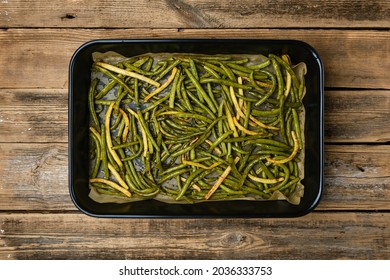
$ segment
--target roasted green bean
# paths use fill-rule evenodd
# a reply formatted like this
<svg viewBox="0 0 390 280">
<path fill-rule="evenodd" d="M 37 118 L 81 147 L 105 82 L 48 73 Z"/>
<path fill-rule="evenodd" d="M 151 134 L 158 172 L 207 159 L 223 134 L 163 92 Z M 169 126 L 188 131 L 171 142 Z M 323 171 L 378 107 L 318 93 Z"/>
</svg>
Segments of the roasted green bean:
<svg viewBox="0 0 390 280">
<path fill-rule="evenodd" d="M 288 56 L 270 54 L 257 61 L 256 56 L 234 55 L 229 56 L 184 54 L 148 54 L 136 57 L 126 58 L 115 64 L 110 64 L 105 61 L 97 61 L 93 64 L 88 99 L 91 144 L 90 155 L 94 159 L 91 164 L 90 186 L 102 195 L 131 199 L 155 199 L 177 203 L 192 203 L 204 201 L 241 199 L 268 200 L 277 192 L 284 194 L 287 200 L 295 195 L 297 189 L 302 189 L 304 150 L 304 111 L 302 103 L 305 92 L 305 78 L 298 76 Z"/>
</svg>

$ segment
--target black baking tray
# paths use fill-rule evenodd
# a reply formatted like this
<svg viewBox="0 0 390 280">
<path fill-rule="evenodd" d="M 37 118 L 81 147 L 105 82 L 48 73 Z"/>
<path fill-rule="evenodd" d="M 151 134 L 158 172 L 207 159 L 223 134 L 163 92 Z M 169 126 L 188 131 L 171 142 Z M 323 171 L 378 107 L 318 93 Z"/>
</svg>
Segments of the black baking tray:
<svg viewBox="0 0 390 280">
<path fill-rule="evenodd" d="M 96 40 L 86 43 L 77 49 L 71 59 L 69 69 L 69 187 L 71 199 L 81 211 L 90 216 L 118 218 L 124 217 L 143 218 L 151 217 L 158 218 L 233 217 L 295 217 L 302 216 L 312 211 L 317 205 L 322 195 L 323 187 L 323 80 L 324 73 L 322 62 L 316 51 L 305 42 L 294 40 L 222 39 L 167 39 L 161 40 L 140 39 L 136 40 Z M 288 54 L 293 63 L 304 62 L 307 66 L 306 84 L 307 92 L 303 101 L 306 112 L 305 129 L 305 164 L 304 169 L 305 177 L 302 181 L 305 187 L 304 194 L 299 205 L 293 205 L 285 201 L 227 201 L 198 203 L 193 205 L 187 204 L 168 204 L 154 200 L 150 200 L 120 204 L 108 203 L 104 204 L 98 203 L 89 198 L 88 178 L 89 156 L 89 130 L 88 92 L 90 81 L 93 52 L 106 52 L 114 51 L 128 57 L 150 52 L 155 53 L 167 52 L 178 53 L 227 54 Z"/>
</svg>

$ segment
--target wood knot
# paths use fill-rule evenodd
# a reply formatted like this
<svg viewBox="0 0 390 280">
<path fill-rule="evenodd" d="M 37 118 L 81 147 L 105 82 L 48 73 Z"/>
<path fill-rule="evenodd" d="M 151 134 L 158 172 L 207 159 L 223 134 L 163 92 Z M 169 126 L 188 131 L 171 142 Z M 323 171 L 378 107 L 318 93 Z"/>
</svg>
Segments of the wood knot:
<svg viewBox="0 0 390 280">
<path fill-rule="evenodd" d="M 247 237 L 247 236 L 237 232 L 238 233 L 234 232 L 235 233 L 230 233 L 223 237 L 222 242 L 222 244 L 233 247 L 241 245 L 246 241 Z"/>
<path fill-rule="evenodd" d="M 365 168 L 364 168 L 361 166 L 356 164 L 356 168 L 362 172 L 365 172 Z"/>
<path fill-rule="evenodd" d="M 76 15 L 69 13 L 68 13 L 63 16 L 61 16 L 61 20 L 72 19 L 76 18 Z"/>
<path fill-rule="evenodd" d="M 182 18 L 186 25 L 190 27 L 204 27 L 202 28 L 209 27 L 217 26 L 219 25 L 216 19 L 212 18 L 205 13 L 203 9 L 198 8 L 197 5 L 192 5 L 180 0 L 166 0 L 167 6 L 178 14 L 180 18 Z"/>
</svg>

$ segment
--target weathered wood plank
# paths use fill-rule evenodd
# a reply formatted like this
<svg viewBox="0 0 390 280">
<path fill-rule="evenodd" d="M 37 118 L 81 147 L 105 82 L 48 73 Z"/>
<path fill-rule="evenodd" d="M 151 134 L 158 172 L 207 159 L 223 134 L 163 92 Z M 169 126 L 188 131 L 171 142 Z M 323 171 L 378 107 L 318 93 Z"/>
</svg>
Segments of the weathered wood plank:
<svg viewBox="0 0 390 280">
<path fill-rule="evenodd" d="M 75 209 L 70 199 L 68 188 L 68 178 L 67 165 L 68 153 L 66 144 L 47 144 L 43 145 L 31 144 L 1 144 L 0 149 L 0 168 L 1 172 L 0 187 L 1 198 L 0 201 L 0 210 L 39 210 L 60 210 Z"/>
<path fill-rule="evenodd" d="M 68 188 L 67 167 L 68 163 L 67 144 L 41 144 L 27 143 L 23 144 L 3 143 L 0 147 L 0 168 L 2 176 L 0 182 L 0 210 L 12 211 L 17 210 L 49 211 L 56 210 L 76 210 L 70 198 Z M 389 164 L 390 152 L 389 146 L 383 145 L 346 145 L 330 145 L 325 148 L 325 185 L 323 197 L 317 209 L 322 210 L 390 210 L 390 168 Z"/>
<path fill-rule="evenodd" d="M 60 89 L 59 90 L 53 89 L 48 90 L 42 89 L 29 89 L 23 90 L 15 89 L 0 89 L 0 98 L 2 101 L 0 105 L 0 142 L 67 142 L 68 130 L 68 94 L 66 90 Z"/>
<path fill-rule="evenodd" d="M 381 143 L 390 142 L 390 91 L 385 91 L 359 90 L 349 91 L 327 90 L 325 93 L 325 117 L 324 134 L 326 142 L 335 142 L 339 143 L 346 142 L 370 142 Z"/>
<path fill-rule="evenodd" d="M 390 205 L 389 201 L 390 195 L 390 167 L 389 163 L 390 153 L 390 146 L 386 145 L 327 145 L 325 149 L 324 176 L 325 174 L 323 199 L 319 206 L 329 209 L 336 209 L 340 210 L 353 209 L 390 209 Z"/>
<path fill-rule="evenodd" d="M 68 117 L 67 104 L 68 93 L 66 89 L 0 89 L 0 131 L 0 142 L 67 142 Z M 384 143 L 390 141 L 390 92 L 385 90 L 326 90 L 325 95 L 325 141 L 334 143 L 353 142 L 363 142 Z"/>
<path fill-rule="evenodd" d="M 116 38 L 244 38 L 271 39 L 295 39 L 305 41 L 313 46 L 317 50 L 323 61 L 325 68 L 325 86 L 330 87 L 355 88 L 390 89 L 390 84 L 387 71 L 390 67 L 389 51 L 390 41 L 390 31 L 341 30 L 257 29 L 105 29 L 7 29 L 0 31 L 0 47 L 2 51 L 0 55 L 0 76 L 4 78 L 0 82 L 0 88 L 66 88 L 68 79 L 68 67 L 71 56 L 76 49 L 85 42 L 93 39 Z"/>
<path fill-rule="evenodd" d="M 137 219 L 133 220 L 119 219 L 98 219 L 79 214 L 12 214 L 1 213 L 0 218 L 0 259 L 388 259 L 390 252 L 390 213 L 313 213 L 303 217 L 294 219 L 176 219 Z"/>
<path fill-rule="evenodd" d="M 388 1 L 381 0 L 367 1 L 359 0 L 323 1 L 314 3 L 308 0 L 302 1 L 295 0 L 286 2 L 244 0 L 240 1 L 215 1 L 205 0 L 201 1 L 189 0 L 160 0 L 151 2 L 146 0 L 120 1 L 49 1 L 37 0 L 28 2 L 20 0 L 1 1 L 0 27 L 88 27 L 111 28 L 216 28 L 303 28 L 323 27 L 332 28 L 389 28 L 390 6 Z"/>
</svg>

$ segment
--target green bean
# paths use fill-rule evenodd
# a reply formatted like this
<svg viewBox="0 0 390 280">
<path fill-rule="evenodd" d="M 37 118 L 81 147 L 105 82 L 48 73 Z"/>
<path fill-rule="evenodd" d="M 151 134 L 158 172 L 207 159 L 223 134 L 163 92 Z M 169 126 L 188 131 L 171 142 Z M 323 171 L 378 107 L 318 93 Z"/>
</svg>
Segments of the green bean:
<svg viewBox="0 0 390 280">
<path fill-rule="evenodd" d="M 293 119 L 292 114 L 289 114 L 288 117 L 286 113 L 286 121 L 285 119 L 286 124 L 285 125 L 286 129 L 287 143 L 291 146 L 293 146 L 293 140 L 291 136 L 292 125 Z"/>
<path fill-rule="evenodd" d="M 145 64 L 145 67 L 144 65 L 143 69 L 148 72 L 149 71 L 150 71 L 154 63 L 154 59 L 151 57 L 149 57 Z"/>
<path fill-rule="evenodd" d="M 117 148 L 116 151 L 119 155 L 122 162 L 123 164 L 123 157 L 124 159 L 126 155 L 125 154 L 123 150 L 123 148 Z M 120 144 L 120 140 L 117 140 L 113 139 L 112 141 L 114 145 L 118 145 Z M 124 169 L 128 172 L 130 171 L 127 165 L 124 165 Z M 122 171 L 123 174 L 121 175 L 124 175 L 124 172 Z"/>
<path fill-rule="evenodd" d="M 139 81 L 138 79 L 134 79 L 134 101 L 136 105 L 139 105 Z"/>
<path fill-rule="evenodd" d="M 94 167 L 90 177 L 92 178 L 96 178 L 100 168 L 101 158 L 101 145 L 98 138 L 97 137 L 94 133 L 90 132 L 90 136 L 93 140 L 95 144 L 96 150 L 96 157 Z"/>
<path fill-rule="evenodd" d="M 195 86 L 200 96 L 202 96 L 207 103 L 209 105 L 212 112 L 216 114 L 217 110 L 210 98 L 202 87 L 200 83 L 193 75 L 188 69 L 184 69 L 186 73 L 192 82 Z"/>
<path fill-rule="evenodd" d="M 288 152 L 279 150 L 278 147 L 274 147 L 274 149 L 270 150 L 256 150 L 256 152 L 251 156 L 256 157 L 262 156 L 269 157 L 272 155 L 277 155 L 289 157 L 289 153 Z M 264 146 L 263 147 L 264 149 Z"/>
<path fill-rule="evenodd" d="M 289 161 L 288 164 L 288 166 L 290 174 L 292 174 L 294 171 L 294 162 L 293 161 Z"/>
<path fill-rule="evenodd" d="M 272 179 L 276 178 L 275 177 L 270 171 L 266 165 L 264 164 L 262 160 L 259 160 L 258 163 L 263 172 L 266 174 L 267 178 Z"/>
<path fill-rule="evenodd" d="M 252 111 L 251 106 L 251 102 L 247 101 L 249 102 L 246 102 L 247 106 L 246 104 L 246 109 L 244 121 L 244 127 L 247 129 L 249 125 L 250 120 Z M 246 133 L 244 133 L 243 136 L 246 136 Z"/>
<path fill-rule="evenodd" d="M 212 65 L 206 66 L 208 65 L 203 65 L 204 71 L 205 69 L 206 73 L 208 73 L 215 78 L 220 79 L 220 75 L 216 72 L 220 72 L 220 74 L 223 70 L 218 68 L 217 66 Z"/>
<path fill-rule="evenodd" d="M 131 156 L 123 158 L 122 157 L 122 161 L 130 161 L 134 159 L 139 157 L 142 153 L 143 148 L 143 144 L 141 139 L 140 138 L 138 142 L 140 146 L 138 150 L 138 151 Z M 139 137 L 138 134 L 137 137 Z"/>
<path fill-rule="evenodd" d="M 202 108 L 204 111 L 208 113 L 211 118 L 215 119 L 215 115 L 214 112 L 205 105 L 198 99 L 192 94 L 189 92 L 187 92 L 187 94 L 190 98 L 191 100 L 195 102 L 195 104 Z"/>
<path fill-rule="evenodd" d="M 146 71 L 138 67 L 133 65 L 133 64 L 126 62 L 122 63 L 124 64 L 125 68 L 128 68 L 127 69 L 137 73 L 141 74 L 145 76 L 150 76 L 155 75 L 155 72 L 151 71 Z"/>
<path fill-rule="evenodd" d="M 94 79 L 91 83 L 88 96 L 89 96 L 89 102 L 88 100 L 89 107 L 89 111 L 92 118 L 93 126 L 94 127 L 99 131 L 100 131 L 100 127 L 99 122 L 95 109 L 94 102 L 95 104 L 94 98 L 95 100 L 95 91 L 98 81 L 97 79 Z"/>
<path fill-rule="evenodd" d="M 212 195 L 212 199 L 217 201 L 224 200 L 231 200 L 241 198 L 244 196 L 242 195 L 232 195 L 234 194 L 229 195 L 225 193 L 221 194 L 222 193 L 215 193 Z M 202 193 L 197 196 L 193 196 L 194 199 L 204 200 L 204 193 Z"/>
<path fill-rule="evenodd" d="M 233 131 L 229 130 L 222 134 L 219 138 L 215 140 L 213 144 L 210 146 L 209 151 L 210 152 L 211 152 L 215 149 L 214 148 L 218 146 L 222 141 L 233 133 Z"/>
<path fill-rule="evenodd" d="M 96 99 L 95 102 L 95 106 L 96 104 L 95 109 L 96 114 L 99 114 L 103 112 L 104 110 L 104 106 L 100 105 L 102 104 L 97 104 Z"/>
<path fill-rule="evenodd" d="M 290 146 L 282 142 L 277 141 L 272 139 L 254 138 L 251 137 L 250 139 L 245 142 L 245 145 L 259 144 L 263 144 L 280 148 L 283 150 L 290 150 L 291 148 Z"/>
<path fill-rule="evenodd" d="M 231 146 L 233 150 L 240 154 L 246 155 L 249 154 L 249 151 L 246 151 L 234 145 Z"/>
<path fill-rule="evenodd" d="M 254 64 L 252 59 L 241 55 L 233 56 L 218 56 L 177 54 L 170 56 L 166 54 L 160 58 L 155 54 L 132 57 L 111 66 L 106 63 L 97 63 L 92 66 L 91 83 L 88 94 L 88 105 L 90 113 L 91 140 L 90 153 L 94 161 L 90 168 L 90 177 L 114 179 L 120 178 L 137 200 L 154 198 L 160 192 L 174 201 L 182 200 L 185 204 L 208 200 L 228 200 L 252 196 L 256 199 L 270 199 L 274 191 L 280 191 L 287 196 L 293 193 L 302 174 L 298 166 L 304 148 L 301 118 L 304 114 L 302 99 L 305 92 L 304 79 L 296 75 L 287 56 L 280 57 L 269 54 L 267 60 Z M 92 181 L 90 185 L 109 195 L 124 196 L 103 183 Z M 98 79 L 102 73 L 108 77 L 108 83 Z M 115 69 L 122 74 L 114 74 L 106 69 Z M 110 92 L 116 97 L 111 99 L 106 95 Z M 173 186 L 167 186 L 174 179 Z M 108 66 L 103 68 L 98 65 Z"/>
<path fill-rule="evenodd" d="M 122 122 L 122 115 L 120 114 L 118 114 L 117 117 L 112 125 L 111 124 L 110 130 L 115 130 L 121 123 L 121 121 L 124 125 L 124 122 Z"/>
<path fill-rule="evenodd" d="M 223 190 L 227 193 L 230 194 L 243 195 L 249 193 L 246 191 L 241 191 L 243 190 L 237 191 L 233 190 L 229 188 L 223 184 L 222 185 L 221 183 L 220 188 Z"/>
<path fill-rule="evenodd" d="M 201 140 L 208 138 L 208 137 L 210 133 L 208 132 L 209 133 L 204 133 L 204 137 L 203 135 L 202 138 L 200 138 L 194 143 L 179 151 L 177 151 L 171 154 L 171 157 L 174 158 L 186 153 L 190 151 L 196 147 L 198 145 L 204 141 Z"/>
<path fill-rule="evenodd" d="M 246 187 L 243 189 L 251 193 L 262 196 L 264 198 L 269 198 L 270 196 L 268 194 L 253 188 Z"/>
<path fill-rule="evenodd" d="M 169 157 L 170 157 L 172 153 L 176 151 L 182 147 L 182 145 L 183 144 L 180 143 L 176 144 L 172 146 L 167 150 L 164 150 L 163 154 L 162 152 L 162 161 L 164 161 Z"/>
<path fill-rule="evenodd" d="M 95 99 L 100 99 L 106 95 L 111 89 L 113 89 L 118 82 L 115 80 L 111 80 L 110 82 L 106 84 L 104 88 L 95 96 Z"/>
<path fill-rule="evenodd" d="M 240 84 L 236 82 L 231 82 L 233 81 L 223 79 L 205 78 L 206 79 L 202 79 L 198 82 L 201 84 L 214 83 L 223 85 L 230 86 L 243 89 L 248 90 L 252 89 L 252 86 Z"/>
<path fill-rule="evenodd" d="M 249 58 L 239 58 L 241 59 L 236 58 L 238 59 L 233 59 L 226 61 L 223 62 L 228 63 L 232 63 L 241 65 L 242 64 L 247 64 L 249 62 Z"/>
<path fill-rule="evenodd" d="M 234 74 L 230 68 L 225 65 L 225 64 L 221 62 L 220 65 L 221 67 L 224 71 L 226 75 L 229 79 L 230 80 L 234 82 L 238 81 L 237 80 Z M 228 64 L 229 66 L 231 65 L 229 64 Z"/>
<path fill-rule="evenodd" d="M 175 166 L 168 169 L 166 169 L 158 174 L 160 175 L 161 176 L 162 176 L 168 175 L 179 170 L 185 169 L 189 166 L 183 163 L 182 163 L 180 164 L 179 164 Z M 166 180 L 170 178 L 172 177 L 168 177 Z M 161 177 L 163 178 L 165 177 Z"/>
<path fill-rule="evenodd" d="M 283 181 L 270 188 L 266 189 L 266 192 L 274 191 L 278 190 L 282 187 L 287 183 L 289 179 L 290 173 L 289 169 L 283 164 L 279 166 L 283 169 L 283 170 L 285 174 L 284 175 L 285 177 Z"/>
<path fill-rule="evenodd" d="M 275 79 L 275 76 L 271 73 L 269 71 L 263 70 L 262 73 L 264 73 L 270 78 L 272 82 L 272 86 L 266 94 L 260 100 L 255 103 L 255 106 L 259 106 L 265 102 L 274 92 L 277 86 L 278 86 L 278 90 L 281 91 L 279 83 L 280 81 L 280 76 L 278 80 L 278 75 Z M 277 71 L 276 69 L 278 68 L 275 68 L 275 71 Z M 277 93 L 279 94 L 281 92 Z M 275 72 L 277 73 L 279 72 Z M 279 98 L 279 95 L 278 96 Z"/>
<path fill-rule="evenodd" d="M 251 112 L 251 113 L 253 116 L 262 117 L 266 117 L 280 115 L 281 109 L 279 108 L 275 109 L 274 109 L 262 111 L 256 109 L 252 109 Z"/>
<path fill-rule="evenodd" d="M 231 177 L 233 176 L 229 176 L 223 181 L 223 185 L 224 185 L 236 191 L 243 189 L 241 188 L 238 187 L 239 183 L 239 180 L 235 178 Z M 217 170 L 218 173 L 222 174 L 224 170 Z M 213 178 L 214 181 L 212 182 L 214 182 L 219 178 Z"/>
<path fill-rule="evenodd" d="M 169 119 L 162 121 L 159 122 L 159 131 L 163 133 L 165 136 L 165 138 L 170 139 L 175 139 L 185 137 L 183 138 L 188 138 L 188 134 L 181 130 L 177 130 L 170 125 L 168 123 Z"/>
<path fill-rule="evenodd" d="M 295 87 L 290 87 L 290 93 L 291 99 L 291 103 L 299 103 L 298 90 L 300 89 L 295 89 Z"/>
<path fill-rule="evenodd" d="M 116 101 L 110 100 L 95 100 L 95 104 L 97 105 L 101 105 L 108 106 L 115 102 Z"/>
<path fill-rule="evenodd" d="M 254 88 L 262 93 L 266 93 L 266 91 L 257 84 L 255 79 L 254 74 L 256 72 L 252 71 L 249 76 L 249 77 L 251 84 L 253 87 Z"/>
<path fill-rule="evenodd" d="M 139 141 L 134 141 L 132 142 L 128 142 L 123 144 L 119 144 L 112 147 L 114 150 L 117 149 L 125 148 L 131 146 L 139 144 Z"/>
<path fill-rule="evenodd" d="M 303 149 L 303 143 L 301 131 L 300 127 L 299 118 L 297 113 L 295 109 L 292 109 L 292 113 L 294 125 L 294 128 L 296 132 L 298 141 L 299 143 L 299 148 L 302 149 Z"/>
<path fill-rule="evenodd" d="M 109 173 L 108 168 L 107 149 L 105 127 L 104 123 L 102 123 L 101 126 L 101 157 L 103 165 L 103 169 L 105 178 L 107 178 L 110 176 Z"/>
<path fill-rule="evenodd" d="M 180 133 L 187 135 L 194 132 L 202 132 L 198 130 L 200 129 L 191 126 L 187 123 L 186 122 L 182 122 L 178 119 L 174 119 L 164 118 L 166 119 L 159 120 L 161 124 L 164 124 L 175 130 Z"/>
<path fill-rule="evenodd" d="M 137 190 L 138 189 L 144 190 L 145 188 L 142 183 L 139 177 L 139 174 L 135 168 L 133 164 L 133 161 L 125 161 L 125 163 L 128 167 L 130 171 L 130 172 L 126 174 L 126 175 L 130 176 L 132 180 L 131 181 L 137 186 Z"/>
<path fill-rule="evenodd" d="M 277 99 L 280 99 L 283 94 L 284 90 L 284 82 L 279 64 L 278 63 L 274 58 L 271 58 L 271 63 L 275 72 L 276 77 L 277 81 L 277 86 L 278 90 Z"/>
<path fill-rule="evenodd" d="M 305 90 L 305 79 L 303 79 L 300 84 L 298 93 L 299 101 L 302 101 Z"/>
<path fill-rule="evenodd" d="M 111 153 L 109 152 L 107 152 L 107 167 L 108 167 L 110 163 L 111 165 L 117 172 L 121 172 L 122 174 L 122 171 L 119 166 L 117 162 L 114 159 Z"/>
<path fill-rule="evenodd" d="M 144 119 L 144 117 L 140 111 L 137 111 L 138 119 L 140 123 L 140 124 L 144 129 L 148 137 L 150 142 L 152 143 L 153 147 L 155 147 L 157 151 L 160 151 L 160 147 L 157 144 L 154 137 L 151 133 L 148 126 L 147 125 Z"/>
<path fill-rule="evenodd" d="M 230 57 L 226 56 L 207 56 L 201 55 L 203 56 L 197 56 L 197 59 L 202 60 L 215 61 L 215 63 L 218 63 L 218 61 L 228 60 L 232 59 Z"/>
<path fill-rule="evenodd" d="M 127 89 L 127 92 L 132 93 L 129 95 L 128 96 L 133 99 L 134 98 L 131 94 L 133 94 L 133 91 L 129 88 L 127 84 L 126 84 L 117 76 L 116 76 L 109 71 L 103 68 L 96 65 L 94 65 L 93 68 L 98 70 L 117 82 L 118 83 L 123 86 L 126 91 Z"/>
<path fill-rule="evenodd" d="M 270 65 L 271 62 L 268 58 L 267 60 L 263 62 L 256 65 L 250 65 L 248 66 L 249 68 L 257 70 L 265 68 Z"/>
<path fill-rule="evenodd" d="M 156 62 L 156 67 L 153 69 L 154 75 L 158 75 L 163 71 L 165 70 L 168 65 L 168 61 L 164 60 L 166 61 L 161 61 L 157 63 Z"/>
<path fill-rule="evenodd" d="M 271 54 L 268 56 L 276 61 L 285 68 L 285 69 L 291 76 L 293 83 L 294 87 L 299 88 L 300 84 L 294 72 L 289 64 L 281 58 L 273 54 Z"/>
<path fill-rule="evenodd" d="M 282 191 L 293 187 L 299 182 L 300 178 L 294 178 L 279 188 L 279 191 Z"/>
<path fill-rule="evenodd" d="M 160 115 L 169 115 L 172 117 L 189 118 L 198 119 L 203 121 L 207 123 L 212 123 L 213 121 L 206 117 L 202 115 L 193 113 L 188 113 L 176 111 L 168 111 L 160 113 Z"/>
<path fill-rule="evenodd" d="M 241 159 L 239 164 L 240 164 L 238 168 L 238 171 L 241 172 L 244 168 L 245 167 L 250 156 L 255 149 L 255 146 L 250 146 L 248 150 L 248 152 L 246 155 L 245 153 L 242 159 Z"/>
<path fill-rule="evenodd" d="M 285 121 L 283 113 L 284 113 L 284 106 L 285 96 L 283 95 L 281 96 L 280 97 L 280 107 L 279 116 L 280 128 L 280 132 L 282 139 L 285 143 L 287 142 L 287 138 L 285 128 Z"/>
<path fill-rule="evenodd" d="M 192 73 L 196 80 L 199 80 L 198 71 L 195 64 L 193 59 L 189 58 L 189 62 L 191 70 Z"/>
<path fill-rule="evenodd" d="M 133 64 L 133 66 L 137 67 L 141 67 L 145 62 L 146 64 L 146 60 L 147 62 L 149 58 L 148 56 L 143 56 L 145 57 L 139 57 L 138 60 L 137 60 L 133 62 L 131 61 Z"/>
<path fill-rule="evenodd" d="M 176 198 L 176 200 L 178 200 L 183 196 L 194 179 L 198 177 L 201 173 L 205 172 L 205 170 L 199 168 L 194 172 L 192 172 L 186 180 L 184 185 L 183 186 L 181 190 Z"/>
<path fill-rule="evenodd" d="M 131 114 L 128 115 L 129 117 L 130 126 L 129 131 L 129 141 L 135 141 L 138 134 L 137 126 L 136 124 L 135 117 Z M 130 150 L 133 151 L 132 147 L 130 147 Z"/>
<path fill-rule="evenodd" d="M 161 184 L 166 181 L 179 175 L 181 175 L 190 171 L 192 169 L 185 166 L 183 166 L 185 167 L 171 172 L 167 174 L 166 174 L 158 180 L 158 184 Z"/>
<path fill-rule="evenodd" d="M 158 193 L 161 191 L 159 189 L 155 189 L 155 190 L 151 188 L 149 189 L 138 189 L 133 182 L 129 175 L 126 175 L 125 179 L 128 185 L 132 191 L 133 191 L 139 196 L 143 198 L 149 198 L 154 196 Z"/>
<path fill-rule="evenodd" d="M 240 74 L 243 76 L 247 76 L 255 69 L 245 66 L 239 65 L 232 63 L 228 63 L 228 65 L 236 71 L 241 72 Z M 256 79 L 262 80 L 260 79 L 265 79 L 267 76 L 263 74 L 258 74 L 256 75 Z M 242 74 L 244 73 L 248 74 L 246 75 Z"/>
<path fill-rule="evenodd" d="M 208 83 L 207 86 L 207 92 L 211 100 L 216 108 L 218 107 L 218 103 L 215 98 L 215 95 L 214 94 L 210 83 Z"/>
<path fill-rule="evenodd" d="M 179 80 L 181 76 L 181 72 L 179 69 L 177 73 L 175 76 L 172 87 L 171 87 L 169 95 L 169 106 L 170 108 L 174 108 L 175 102 L 175 97 Z"/>
<path fill-rule="evenodd" d="M 172 61 L 174 62 L 168 66 L 160 73 L 154 78 L 155 81 L 159 81 L 160 80 L 166 75 L 170 72 L 171 72 L 172 69 L 181 63 L 181 61 L 179 60 L 174 60 L 176 61 Z"/>
<path fill-rule="evenodd" d="M 228 164 L 227 161 L 223 160 L 222 157 L 218 156 L 215 155 L 210 152 L 206 151 L 208 150 L 205 146 L 204 149 L 201 149 L 201 148 L 197 150 L 198 153 L 204 156 L 210 157 L 217 161 L 220 161 L 226 164 Z"/>
<path fill-rule="evenodd" d="M 223 142 L 227 143 L 242 142 L 250 140 L 256 140 L 262 137 L 258 136 L 259 135 L 251 135 L 249 136 L 244 136 L 236 137 L 225 139 L 224 138 Z"/>
</svg>

